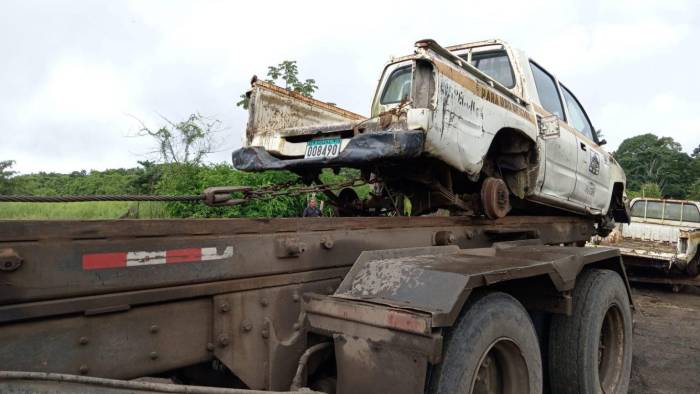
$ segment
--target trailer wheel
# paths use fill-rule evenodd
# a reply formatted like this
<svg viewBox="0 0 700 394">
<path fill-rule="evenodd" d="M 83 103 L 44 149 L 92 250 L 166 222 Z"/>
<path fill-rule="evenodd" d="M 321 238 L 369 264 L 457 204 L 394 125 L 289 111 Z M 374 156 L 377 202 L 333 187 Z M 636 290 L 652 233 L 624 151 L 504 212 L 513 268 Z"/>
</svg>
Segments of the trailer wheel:
<svg viewBox="0 0 700 394">
<path fill-rule="evenodd" d="M 594 269 L 581 273 L 573 293 L 573 312 L 571 316 L 553 315 L 550 327 L 549 348 L 549 373 L 552 392 L 565 394 L 604 393 L 626 393 L 629 385 L 632 357 L 632 316 L 626 287 L 621 277 L 615 272 L 608 270 Z"/>
<path fill-rule="evenodd" d="M 459 319 L 446 335 L 443 361 L 433 368 L 429 393 L 542 393 L 542 371 L 540 351 L 538 341 L 533 324 L 526 310 L 516 299 L 505 293 L 495 292 L 486 294 L 471 301 L 465 306 Z"/>
</svg>

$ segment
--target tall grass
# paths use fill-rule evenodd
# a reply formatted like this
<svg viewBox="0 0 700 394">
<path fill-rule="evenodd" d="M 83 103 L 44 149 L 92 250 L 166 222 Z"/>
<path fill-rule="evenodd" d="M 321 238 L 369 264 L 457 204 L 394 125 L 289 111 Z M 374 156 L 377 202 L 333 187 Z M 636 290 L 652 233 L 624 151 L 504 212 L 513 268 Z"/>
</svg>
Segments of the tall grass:
<svg viewBox="0 0 700 394">
<path fill-rule="evenodd" d="M 0 203 L 0 219 L 48 220 L 60 220 L 77 219 L 81 220 L 98 219 L 141 218 L 147 219 L 152 218 L 165 218 L 169 217 L 164 203 L 152 202 L 77 202 L 75 203 Z"/>
</svg>

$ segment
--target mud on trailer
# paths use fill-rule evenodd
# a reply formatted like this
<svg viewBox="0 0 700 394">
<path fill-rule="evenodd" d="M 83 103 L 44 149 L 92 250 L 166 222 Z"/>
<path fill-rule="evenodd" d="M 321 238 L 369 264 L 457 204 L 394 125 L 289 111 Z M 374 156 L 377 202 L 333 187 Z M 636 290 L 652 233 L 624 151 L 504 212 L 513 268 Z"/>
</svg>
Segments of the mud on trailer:
<svg viewBox="0 0 700 394">
<path fill-rule="evenodd" d="M 571 216 L 535 217 L 510 216 L 495 221 L 466 217 L 409 217 L 188 220 L 50 221 L 0 221 L 0 370 L 0 391 L 35 392 L 184 392 L 223 393 L 256 390 L 297 391 L 302 388 L 339 393 L 420 393 L 627 392 L 632 354 L 632 324 L 630 291 L 617 249 L 577 247 L 594 233 L 591 221 Z M 141 377 L 170 378 L 169 384 L 132 380 Z"/>
</svg>

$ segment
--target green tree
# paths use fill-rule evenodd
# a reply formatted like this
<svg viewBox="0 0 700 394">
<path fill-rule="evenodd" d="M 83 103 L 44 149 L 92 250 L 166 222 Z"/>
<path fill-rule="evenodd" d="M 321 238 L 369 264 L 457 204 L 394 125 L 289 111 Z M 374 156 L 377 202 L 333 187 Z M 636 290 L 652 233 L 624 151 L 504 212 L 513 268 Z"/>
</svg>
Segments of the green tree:
<svg viewBox="0 0 700 394">
<path fill-rule="evenodd" d="M 688 194 L 686 198 L 687 198 L 691 200 L 700 201 L 700 178 L 697 178 L 690 186 Z"/>
<path fill-rule="evenodd" d="M 302 81 L 298 78 L 299 70 L 296 61 L 284 60 L 276 66 L 268 66 L 268 70 L 267 74 L 268 78 L 266 81 L 271 83 L 278 84 L 278 80 L 281 80 L 285 89 L 297 92 L 307 97 L 312 97 L 313 94 L 318 88 L 314 79 L 307 79 Z M 240 107 L 242 107 L 247 110 L 249 103 L 249 97 L 247 93 L 244 93 L 240 95 L 241 100 L 235 104 Z"/>
<path fill-rule="evenodd" d="M 204 157 L 208 154 L 214 152 L 219 142 L 215 137 L 216 133 L 220 131 L 221 121 L 208 119 L 197 113 L 193 113 L 185 121 L 173 122 L 166 118 L 162 117 L 166 124 L 156 130 L 151 129 L 141 121 L 136 119 L 142 124 L 137 136 L 149 136 L 156 141 L 156 149 L 150 153 L 158 155 L 161 162 L 166 163 L 189 164 L 201 164 Z"/>
<path fill-rule="evenodd" d="M 654 198 L 659 198 L 663 197 L 662 191 L 658 184 L 652 183 L 645 183 L 641 185 L 640 190 L 631 190 L 627 193 L 629 198 L 643 197 Z"/>
<path fill-rule="evenodd" d="M 155 193 L 156 187 L 162 177 L 163 171 L 163 166 L 153 161 L 145 160 L 147 161 L 138 161 L 139 168 L 134 169 L 135 177 L 130 182 L 130 187 L 138 193 L 141 194 L 151 194 Z"/>
<path fill-rule="evenodd" d="M 231 186 L 244 185 L 258 187 L 271 185 L 296 180 L 298 177 L 292 173 L 284 171 L 272 171 L 257 173 L 248 173 L 235 170 L 228 164 L 206 165 L 180 164 L 165 164 L 163 174 L 157 186 L 157 193 L 162 194 L 172 194 L 176 195 L 199 194 L 207 187 L 218 186 Z M 211 208 L 203 204 L 183 203 L 179 202 L 167 203 L 167 212 L 171 217 L 270 217 L 299 216 L 303 209 L 305 196 L 279 196 L 274 198 L 265 200 L 254 200 L 241 206 Z"/>
<path fill-rule="evenodd" d="M 16 163 L 12 160 L 5 160 L 0 162 L 0 194 L 10 194 L 12 191 L 12 184 L 11 177 L 17 173 L 10 168 Z"/>
<path fill-rule="evenodd" d="M 628 189 L 640 191 L 643 184 L 656 184 L 660 188 L 662 196 L 667 196 L 675 198 L 684 198 L 687 193 L 689 184 L 693 182 L 696 176 L 693 169 L 693 160 L 689 155 L 682 151 L 682 147 L 670 137 L 658 137 L 650 132 L 624 140 L 613 155 L 626 172 Z"/>
</svg>

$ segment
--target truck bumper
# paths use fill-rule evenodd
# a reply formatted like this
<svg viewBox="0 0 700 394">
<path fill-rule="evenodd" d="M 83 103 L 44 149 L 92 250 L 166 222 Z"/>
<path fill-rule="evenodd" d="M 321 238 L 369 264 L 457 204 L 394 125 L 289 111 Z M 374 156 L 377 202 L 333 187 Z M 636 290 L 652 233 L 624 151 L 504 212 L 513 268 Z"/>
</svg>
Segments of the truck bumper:
<svg viewBox="0 0 700 394">
<path fill-rule="evenodd" d="M 337 157 L 313 159 L 276 157 L 269 153 L 262 147 L 244 147 L 233 152 L 232 157 L 233 165 L 236 169 L 244 171 L 291 170 L 327 167 L 359 167 L 380 161 L 387 161 L 416 158 L 423 153 L 424 137 L 423 131 L 417 130 L 406 131 L 378 132 L 364 134 L 351 138 L 346 146 Z"/>
</svg>

